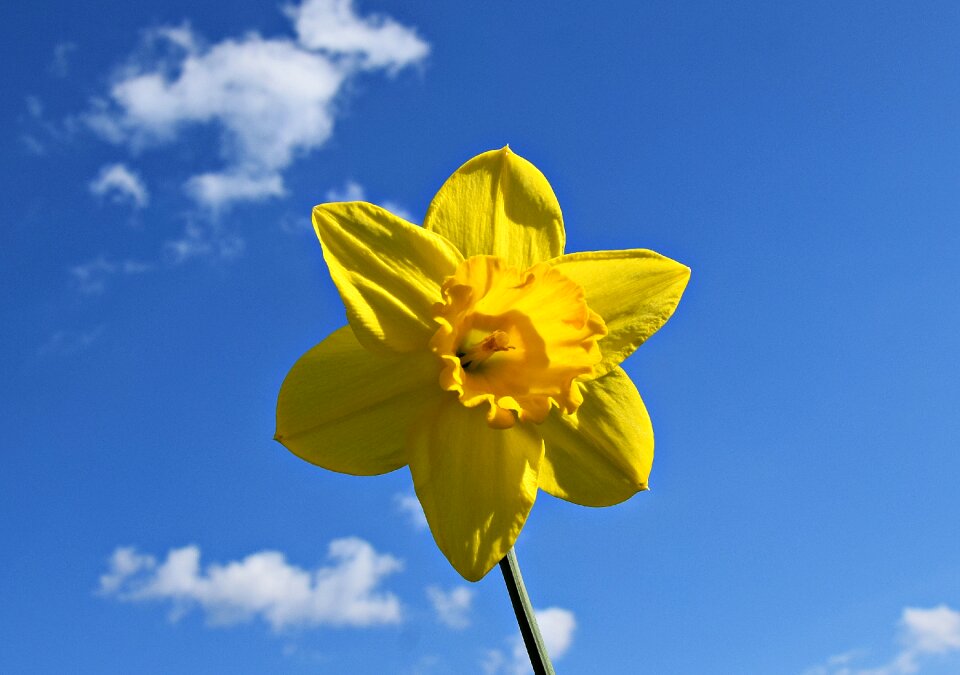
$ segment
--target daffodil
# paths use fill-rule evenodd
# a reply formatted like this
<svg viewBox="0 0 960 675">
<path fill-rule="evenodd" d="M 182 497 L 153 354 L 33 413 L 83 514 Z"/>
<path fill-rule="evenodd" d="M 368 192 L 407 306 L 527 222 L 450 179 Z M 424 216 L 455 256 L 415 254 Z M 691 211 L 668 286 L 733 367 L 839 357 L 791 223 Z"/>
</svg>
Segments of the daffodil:
<svg viewBox="0 0 960 675">
<path fill-rule="evenodd" d="M 414 485 L 436 543 L 455 569 L 469 581 L 479 580 L 506 555 L 516 540 L 540 490 L 577 504 L 608 507 L 646 488 L 653 457 L 652 422 L 636 388 L 619 364 L 671 317 L 689 278 L 689 268 L 652 251 L 639 249 L 564 254 L 565 232 L 558 202 L 546 178 L 529 162 L 505 148 L 473 157 L 446 181 L 431 203 L 422 227 L 365 202 L 328 203 L 314 207 L 313 221 L 330 273 L 345 305 L 348 323 L 303 355 L 288 374 L 279 393 L 276 438 L 299 457 L 330 470 L 357 475 L 379 475 L 409 465 Z"/>
</svg>

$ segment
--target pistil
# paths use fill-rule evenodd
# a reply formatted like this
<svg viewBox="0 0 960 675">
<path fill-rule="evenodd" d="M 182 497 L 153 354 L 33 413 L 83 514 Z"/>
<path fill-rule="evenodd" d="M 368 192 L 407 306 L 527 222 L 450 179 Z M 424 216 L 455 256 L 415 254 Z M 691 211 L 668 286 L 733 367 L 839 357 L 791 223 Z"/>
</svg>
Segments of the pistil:
<svg viewBox="0 0 960 675">
<path fill-rule="evenodd" d="M 495 330 L 489 335 L 473 345 L 468 347 L 463 347 L 456 353 L 463 368 L 468 369 L 477 366 L 498 352 L 511 350 L 516 348 L 509 344 L 509 337 L 507 333 L 501 330 Z"/>
</svg>

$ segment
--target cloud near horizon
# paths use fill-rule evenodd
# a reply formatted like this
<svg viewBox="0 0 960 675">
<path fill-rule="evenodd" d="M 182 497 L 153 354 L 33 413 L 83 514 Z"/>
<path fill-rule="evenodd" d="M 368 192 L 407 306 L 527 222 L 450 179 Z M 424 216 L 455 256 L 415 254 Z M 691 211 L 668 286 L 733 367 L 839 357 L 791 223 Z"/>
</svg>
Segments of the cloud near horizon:
<svg viewBox="0 0 960 675">
<path fill-rule="evenodd" d="M 960 654 L 960 612 L 942 604 L 929 609 L 909 607 L 903 609 L 899 623 L 901 649 L 887 664 L 877 667 L 860 667 L 856 665 L 868 652 L 862 649 L 854 650 L 830 657 L 826 663 L 806 670 L 802 675 L 910 675 L 920 672 L 923 663 L 932 657 L 947 657 Z"/>
<path fill-rule="evenodd" d="M 359 73 L 381 70 L 390 75 L 425 60 L 431 48 L 413 29 L 382 15 L 357 16 L 350 0 L 308 0 L 283 8 L 297 35 L 266 38 L 254 32 L 208 45 L 188 24 L 156 29 L 146 35 L 143 51 L 154 55 L 133 60 L 117 73 L 107 95 L 96 100 L 85 121 L 101 138 L 132 150 L 174 143 L 188 126 L 209 125 L 220 131 L 221 166 L 196 173 L 185 182 L 184 189 L 199 204 L 215 212 L 241 201 L 257 201 L 285 194 L 283 171 L 299 156 L 323 146 L 332 134 L 337 111 L 336 98 L 350 79 Z"/>
<path fill-rule="evenodd" d="M 557 606 L 544 609 L 534 609 L 543 641 L 551 660 L 556 661 L 562 659 L 572 646 L 574 634 L 577 624 L 574 612 Z M 509 654 L 497 649 L 487 651 L 481 666 L 484 675 L 527 675 L 532 672 L 529 656 L 522 640 L 519 636 L 511 636 L 508 641 L 510 645 Z"/>
<path fill-rule="evenodd" d="M 166 602 L 171 604 L 171 619 L 175 621 L 197 607 L 205 614 L 208 625 L 227 626 L 261 619 L 277 631 L 293 627 L 340 626 L 365 627 L 401 623 L 403 615 L 401 603 L 395 595 L 379 587 L 386 578 L 402 569 L 402 562 L 391 555 L 378 553 L 367 541 L 353 537 L 333 540 L 328 547 L 329 565 L 309 570 L 288 563 L 283 553 L 276 551 L 262 551 L 225 564 L 212 563 L 203 568 L 200 563 L 201 551 L 196 545 L 170 550 L 162 563 L 132 547 L 118 547 L 111 556 L 108 571 L 100 577 L 99 594 L 127 602 Z"/>
</svg>

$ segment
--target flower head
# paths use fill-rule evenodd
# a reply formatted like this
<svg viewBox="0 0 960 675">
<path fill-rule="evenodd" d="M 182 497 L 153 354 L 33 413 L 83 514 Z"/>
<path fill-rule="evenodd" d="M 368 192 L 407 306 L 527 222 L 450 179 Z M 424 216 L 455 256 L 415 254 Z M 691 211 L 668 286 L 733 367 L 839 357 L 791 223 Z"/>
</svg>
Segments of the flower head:
<svg viewBox="0 0 960 675">
<path fill-rule="evenodd" d="M 276 438 L 297 455 L 326 469 L 358 475 L 380 474 L 408 465 L 433 536 L 452 565 L 468 580 L 479 580 L 507 553 L 521 531 L 539 490 L 576 503 L 598 507 L 619 503 L 646 487 L 653 456 L 653 432 L 642 399 L 619 363 L 670 318 L 690 277 L 688 267 L 644 249 L 563 254 L 564 232 L 559 205 L 546 179 L 533 165 L 505 148 L 473 157 L 448 179 L 431 203 L 422 228 L 362 201 L 315 206 L 314 225 L 333 279 L 346 306 L 348 323 L 298 359 L 282 385 L 278 401 Z"/>
</svg>

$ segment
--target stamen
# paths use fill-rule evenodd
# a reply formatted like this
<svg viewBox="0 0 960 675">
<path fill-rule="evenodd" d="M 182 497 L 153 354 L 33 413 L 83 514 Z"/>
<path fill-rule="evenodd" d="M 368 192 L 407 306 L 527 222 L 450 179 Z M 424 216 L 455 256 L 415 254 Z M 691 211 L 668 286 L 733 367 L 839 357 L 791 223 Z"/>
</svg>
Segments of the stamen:
<svg viewBox="0 0 960 675">
<path fill-rule="evenodd" d="M 515 346 L 509 345 L 509 337 L 507 333 L 501 330 L 495 330 L 489 335 L 470 347 L 463 348 L 457 351 L 457 355 L 460 360 L 461 364 L 465 369 L 477 366 L 484 361 L 497 352 L 515 349 Z"/>
</svg>

